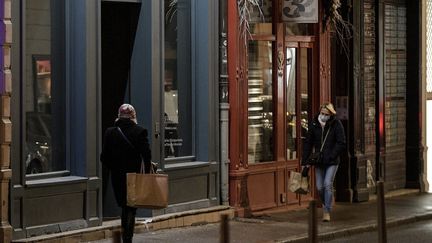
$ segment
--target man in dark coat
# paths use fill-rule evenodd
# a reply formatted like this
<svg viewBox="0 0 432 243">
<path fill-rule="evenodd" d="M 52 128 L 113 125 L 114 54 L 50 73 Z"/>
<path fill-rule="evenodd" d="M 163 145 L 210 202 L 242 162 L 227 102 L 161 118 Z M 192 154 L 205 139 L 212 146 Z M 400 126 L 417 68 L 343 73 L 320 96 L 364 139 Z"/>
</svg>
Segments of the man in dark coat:
<svg viewBox="0 0 432 243">
<path fill-rule="evenodd" d="M 314 148 L 315 152 L 321 151 L 321 156 L 318 164 L 314 164 L 315 168 L 316 182 L 316 187 L 323 205 L 323 221 L 326 222 L 330 221 L 330 212 L 332 207 L 333 191 L 333 183 L 340 161 L 340 155 L 346 148 L 346 141 L 344 129 L 342 124 L 336 117 L 336 111 L 331 103 L 323 103 L 320 108 L 320 112 L 309 125 L 306 139 L 303 146 L 302 163 L 304 167 L 308 168 L 309 164 L 309 158 Z"/>
<path fill-rule="evenodd" d="M 101 162 L 110 170 L 113 189 L 118 206 L 122 208 L 121 223 L 123 232 L 122 235 L 123 243 L 132 242 L 135 222 L 136 208 L 127 206 L 127 199 L 126 173 L 133 172 L 140 172 L 141 162 L 144 161 L 146 173 L 150 170 L 151 162 L 151 153 L 147 137 L 147 130 L 137 124 L 135 108 L 129 104 L 122 104 L 118 111 L 118 119 L 116 119 L 114 126 L 107 129 L 104 135 L 103 148 L 100 157 Z"/>
</svg>

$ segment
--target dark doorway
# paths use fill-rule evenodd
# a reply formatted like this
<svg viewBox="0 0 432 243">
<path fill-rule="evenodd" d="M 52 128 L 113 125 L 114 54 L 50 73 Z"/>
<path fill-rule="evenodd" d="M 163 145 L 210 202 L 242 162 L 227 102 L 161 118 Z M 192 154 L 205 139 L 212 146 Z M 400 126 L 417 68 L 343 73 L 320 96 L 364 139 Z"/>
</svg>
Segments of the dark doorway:
<svg viewBox="0 0 432 243">
<path fill-rule="evenodd" d="M 115 120 L 117 116 L 117 109 L 123 103 L 129 103 L 130 99 L 130 66 L 136 31 L 141 7 L 141 3 L 109 2 L 102 2 L 101 13 L 101 35 L 102 63 L 101 67 L 102 73 L 102 131 L 104 132 L 108 127 L 113 126 Z M 104 218 L 118 217 L 121 212 L 115 201 L 112 190 L 108 170 L 102 167 L 103 189 L 103 214 Z"/>
</svg>

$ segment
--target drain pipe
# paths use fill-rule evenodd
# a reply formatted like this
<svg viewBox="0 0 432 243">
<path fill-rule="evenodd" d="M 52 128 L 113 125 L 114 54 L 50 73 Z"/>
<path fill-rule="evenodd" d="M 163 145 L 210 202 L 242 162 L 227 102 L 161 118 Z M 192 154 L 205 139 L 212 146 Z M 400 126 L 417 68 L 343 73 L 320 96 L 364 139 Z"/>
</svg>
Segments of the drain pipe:
<svg viewBox="0 0 432 243">
<path fill-rule="evenodd" d="M 219 49 L 220 53 L 219 58 L 219 95 L 220 117 L 220 162 L 221 185 L 221 203 L 224 205 L 229 205 L 229 160 L 228 156 L 229 142 L 229 111 L 228 92 L 227 47 L 227 0 L 221 0 L 219 3 Z"/>
</svg>

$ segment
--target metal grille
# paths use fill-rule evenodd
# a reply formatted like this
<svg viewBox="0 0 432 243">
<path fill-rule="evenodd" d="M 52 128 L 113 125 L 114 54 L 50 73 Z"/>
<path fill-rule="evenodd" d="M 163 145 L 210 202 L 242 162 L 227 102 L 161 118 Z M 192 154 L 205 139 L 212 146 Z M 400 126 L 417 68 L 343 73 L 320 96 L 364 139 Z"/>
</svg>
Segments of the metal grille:
<svg viewBox="0 0 432 243">
<path fill-rule="evenodd" d="M 432 0 L 427 0 L 426 3 L 426 83 L 426 88 L 428 99 L 432 99 Z"/>
<path fill-rule="evenodd" d="M 405 145 L 406 135 L 405 129 L 406 125 L 406 41 L 406 7 L 401 4 L 384 4 L 384 37 L 385 59 L 385 133 L 386 147 Z"/>
<path fill-rule="evenodd" d="M 375 64 L 376 66 L 375 45 L 376 36 L 375 25 L 375 4 L 373 0 L 364 0 L 364 13 L 363 17 L 364 27 L 364 31 L 363 40 L 364 50 L 363 54 L 364 58 L 363 64 L 364 82 L 364 109 L 365 118 L 364 116 L 365 130 L 365 150 L 368 152 L 375 151 L 376 147 L 376 130 L 375 121 L 376 114 L 375 107 L 376 103 L 375 92 L 376 88 Z"/>
</svg>

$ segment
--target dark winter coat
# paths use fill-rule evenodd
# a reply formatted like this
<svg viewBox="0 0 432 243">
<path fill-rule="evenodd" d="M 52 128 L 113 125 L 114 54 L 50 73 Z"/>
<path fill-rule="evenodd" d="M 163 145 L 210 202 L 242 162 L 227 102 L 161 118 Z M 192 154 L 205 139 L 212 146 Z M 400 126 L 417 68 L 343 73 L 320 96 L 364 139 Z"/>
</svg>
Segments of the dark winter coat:
<svg viewBox="0 0 432 243">
<path fill-rule="evenodd" d="M 322 143 L 328 131 L 329 131 L 328 135 L 323 147 L 322 152 L 322 165 L 338 165 L 340 162 L 340 155 L 346 148 L 346 141 L 344 129 L 342 123 L 336 117 L 332 116 L 330 118 L 326 123 L 324 130 L 318 120 L 318 116 L 317 115 L 309 125 L 307 135 L 303 145 L 302 165 L 307 165 L 307 159 L 313 151 L 314 147 L 315 151 L 319 151 Z"/>
<path fill-rule="evenodd" d="M 126 206 L 126 173 L 133 172 L 139 172 L 141 167 L 141 155 L 145 163 L 146 172 L 149 171 L 151 160 L 151 153 L 147 137 L 147 130 L 128 119 L 120 119 L 115 123 L 115 127 L 111 127 L 107 129 L 104 135 L 103 146 L 100 158 L 101 162 L 110 169 L 111 175 L 111 180 L 117 204 L 121 207 Z M 134 148 L 126 141 L 116 127 L 119 127 L 132 144 Z"/>
</svg>

